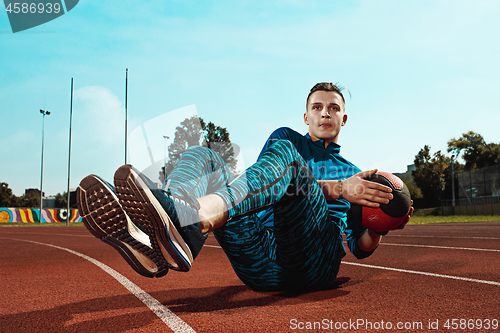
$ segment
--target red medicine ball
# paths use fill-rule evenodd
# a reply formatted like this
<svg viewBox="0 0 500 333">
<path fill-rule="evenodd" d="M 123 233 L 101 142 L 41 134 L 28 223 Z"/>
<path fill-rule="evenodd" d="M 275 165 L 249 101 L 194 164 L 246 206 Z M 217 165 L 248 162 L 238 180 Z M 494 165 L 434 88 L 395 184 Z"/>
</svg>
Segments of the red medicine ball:
<svg viewBox="0 0 500 333">
<path fill-rule="evenodd" d="M 359 222 L 368 229 L 378 232 L 384 232 L 396 229 L 405 221 L 411 206 L 411 197 L 408 188 L 401 179 L 391 173 L 380 172 L 364 179 L 390 187 L 392 189 L 393 199 L 387 204 L 380 204 L 380 208 L 372 208 L 356 204 L 352 204 L 347 216 L 349 221 Z"/>
</svg>

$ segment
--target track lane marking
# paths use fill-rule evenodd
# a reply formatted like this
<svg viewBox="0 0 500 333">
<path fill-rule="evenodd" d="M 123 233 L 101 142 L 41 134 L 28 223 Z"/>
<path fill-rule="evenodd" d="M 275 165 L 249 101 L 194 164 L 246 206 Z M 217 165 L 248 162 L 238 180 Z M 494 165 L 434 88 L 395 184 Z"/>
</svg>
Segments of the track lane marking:
<svg viewBox="0 0 500 333">
<path fill-rule="evenodd" d="M 341 263 L 351 265 L 359 266 L 369 268 L 381 269 L 386 270 L 399 272 L 406 273 L 423 275 L 435 277 L 452 279 L 465 281 L 469 282 L 473 282 L 493 285 L 500 286 L 500 282 L 491 281 L 475 279 L 456 276 L 447 275 L 434 273 L 415 271 L 388 267 L 371 265 L 351 262 L 347 261 L 341 261 Z M 217 248 L 222 249 L 220 246 L 208 245 L 203 245 L 212 248 Z M 393 245 L 399 245 L 398 243 Z M 499 251 L 498 249 L 494 251 Z"/>
<path fill-rule="evenodd" d="M 437 238 L 460 239 L 467 239 L 490 240 L 500 240 L 500 237 L 486 237 L 474 236 L 470 237 L 460 236 L 441 236 L 419 235 L 404 235 L 394 234 L 390 234 L 384 237 L 397 237 L 420 238 Z M 45 233 L 26 232 L 22 234 L 26 234 L 42 235 L 59 236 L 66 236 L 83 237 L 87 237 L 92 238 L 95 236 L 89 235 L 83 235 L 67 234 Z"/>
<path fill-rule="evenodd" d="M 500 282 L 491 281 L 475 279 L 455 276 L 426 272 L 422 272 L 418 271 L 401 269 L 388 267 L 371 265 L 351 262 L 345 261 L 340 262 L 342 263 L 362 267 L 379 269 L 398 272 L 422 275 L 434 277 L 444 278 L 464 281 L 471 282 L 500 286 Z"/>
<path fill-rule="evenodd" d="M 472 282 L 500 286 L 500 282 L 468 278 L 456 276 L 410 270 L 400 269 L 396 268 L 372 265 L 351 262 L 345 261 L 341 261 L 341 263 L 351 265 L 369 268 L 379 269 L 404 273 L 414 274 L 435 277 L 451 279 L 469 282 Z M 91 260 L 95 260 L 97 265 L 101 264 L 114 272 L 141 290 L 141 292 L 149 296 L 162 307 L 164 306 L 151 296 L 143 291 L 130 281 L 114 270 L 92 258 L 86 256 L 72 250 L 48 244 L 25 240 L 25 241 L 57 248 L 73 253 L 95 263 Z M 173 331 L 178 332 L 193 332 L 195 331 L 178 317 L 165 307 L 166 311 L 167 311 L 185 324 L 191 331 Z M 204 247 L 208 247 L 222 249 L 222 247 L 218 246 L 205 244 Z M 380 243 L 383 244 L 388 244 L 398 246 L 412 246 L 407 244 L 400 244 Z M 156 314 L 165 322 L 156 311 L 152 309 L 152 311 Z M 418 247 L 432 247 L 425 245 L 421 245 Z M 485 250 L 492 251 L 487 249 L 473 249 L 476 250 Z M 496 252 L 500 250 L 492 250 Z M 140 299 L 142 300 L 139 296 L 135 295 Z M 101 268 L 106 271 L 102 266 Z M 119 280 L 115 277 L 119 281 Z"/>
<path fill-rule="evenodd" d="M 223 249 L 219 246 L 217 246 L 205 244 L 202 246 L 207 247 L 216 248 Z"/>
<path fill-rule="evenodd" d="M 476 248 L 456 247 L 441 246 L 427 245 L 409 244 L 405 244 L 385 243 L 380 243 L 380 245 L 398 246 L 411 247 L 433 248 L 442 249 L 447 249 L 464 250 L 475 251 L 496 252 L 500 252 L 500 250 L 496 249 L 486 249 Z"/>
<path fill-rule="evenodd" d="M 27 242 L 50 247 L 66 251 L 87 260 L 100 268 L 117 280 L 121 284 L 130 292 L 140 300 L 168 326 L 173 331 L 177 333 L 196 333 L 191 327 L 166 307 L 127 278 L 108 266 L 93 258 L 70 249 L 50 244 L 27 240 L 1 237 L 0 238 Z"/>
<path fill-rule="evenodd" d="M 378 244 L 380 245 L 399 246 L 406 247 L 410 247 L 431 248 L 445 249 L 466 250 L 475 251 L 496 252 L 500 252 L 500 250 L 496 249 L 471 248 L 461 247 L 456 247 L 440 246 L 430 245 L 410 244 L 392 243 L 388 243 L 382 242 Z M 347 241 L 343 241 L 344 245 L 347 245 Z"/>
<path fill-rule="evenodd" d="M 420 235 L 402 235 L 392 234 L 385 237 L 406 237 L 435 238 L 440 238 L 459 239 L 471 239 L 490 240 L 500 240 L 500 237 L 486 237 L 474 236 L 470 237 L 460 236 L 440 236 Z"/>
<path fill-rule="evenodd" d="M 57 236 L 63 236 L 80 237 L 84 237 L 95 238 L 94 236 L 90 235 L 86 235 L 68 234 L 64 234 L 48 233 L 44 233 L 26 232 L 21 233 L 24 235 L 40 235 Z"/>
</svg>

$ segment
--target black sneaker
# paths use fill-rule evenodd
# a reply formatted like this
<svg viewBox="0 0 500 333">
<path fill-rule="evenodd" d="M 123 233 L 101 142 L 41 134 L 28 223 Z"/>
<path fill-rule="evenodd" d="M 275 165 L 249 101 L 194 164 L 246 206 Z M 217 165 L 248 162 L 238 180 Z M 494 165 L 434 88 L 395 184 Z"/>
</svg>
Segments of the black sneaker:
<svg viewBox="0 0 500 333">
<path fill-rule="evenodd" d="M 171 269 L 182 271 L 189 271 L 193 261 L 200 251 L 208 235 L 203 235 L 200 230 L 198 213 L 199 205 L 196 199 L 186 196 L 182 197 L 175 196 L 170 193 L 159 189 L 144 175 L 130 165 L 124 165 L 117 170 L 114 177 L 116 192 L 121 204 L 134 223 L 141 226 L 151 235 L 156 237 L 150 237 L 151 243 L 156 250 L 161 252 L 170 265 Z"/>
<path fill-rule="evenodd" d="M 108 183 L 97 176 L 93 175 L 89 175 L 82 180 L 77 190 L 77 204 L 82 220 L 89 231 L 96 237 L 115 248 L 133 269 L 138 273 L 146 277 L 160 277 L 168 274 L 168 265 L 159 252 L 155 251 L 150 241 L 150 237 L 135 225 L 127 215 L 120 204 L 112 186 Z"/>
</svg>

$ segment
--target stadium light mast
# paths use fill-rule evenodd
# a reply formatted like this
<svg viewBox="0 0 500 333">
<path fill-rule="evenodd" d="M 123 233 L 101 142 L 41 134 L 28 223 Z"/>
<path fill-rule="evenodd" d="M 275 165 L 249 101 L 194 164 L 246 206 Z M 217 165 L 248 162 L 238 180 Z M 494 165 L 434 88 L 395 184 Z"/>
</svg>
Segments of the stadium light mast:
<svg viewBox="0 0 500 333">
<path fill-rule="evenodd" d="M 128 124 L 127 125 L 128 118 L 128 107 L 127 103 L 128 99 L 128 67 L 126 70 L 125 90 L 125 164 L 127 164 L 127 136 L 128 128 L 127 130 Z"/>
<path fill-rule="evenodd" d="M 69 135 L 69 143 L 68 164 L 68 173 L 67 194 L 67 212 L 66 225 L 68 226 L 69 224 L 69 220 L 71 215 L 70 206 L 70 176 L 71 154 L 71 145 L 72 123 L 72 117 L 73 95 L 73 77 L 71 80 L 71 88 L 70 109 L 70 114 Z"/>
<path fill-rule="evenodd" d="M 163 172 L 163 182 L 165 182 L 166 178 L 166 140 L 170 138 L 169 136 L 163 135 L 164 141 L 164 155 Z M 163 183 L 162 185 L 164 185 Z"/>
<path fill-rule="evenodd" d="M 454 208 L 455 204 L 455 198 L 454 181 L 454 161 L 455 155 L 452 155 L 451 158 L 451 170 L 452 192 L 452 205 Z"/>
<path fill-rule="evenodd" d="M 42 118 L 42 140 L 41 161 L 41 172 L 40 193 L 40 223 L 43 223 L 43 216 L 42 212 L 43 204 L 43 166 L 44 146 L 44 119 L 46 115 L 50 115 L 50 112 L 45 110 L 40 109 L 40 113 L 43 115 Z"/>
</svg>

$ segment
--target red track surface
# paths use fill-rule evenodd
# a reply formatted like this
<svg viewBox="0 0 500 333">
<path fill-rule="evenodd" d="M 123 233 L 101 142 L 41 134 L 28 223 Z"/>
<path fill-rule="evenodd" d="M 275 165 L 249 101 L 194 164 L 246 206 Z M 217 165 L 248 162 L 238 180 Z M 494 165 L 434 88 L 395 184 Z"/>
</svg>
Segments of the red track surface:
<svg viewBox="0 0 500 333">
<path fill-rule="evenodd" d="M 171 329 L 138 298 L 104 270 L 89 261 L 61 248 L 69 249 L 93 258 L 119 272 L 174 313 L 196 332 L 217 332 L 350 331 L 374 331 L 429 332 L 429 321 L 435 323 L 438 319 L 439 331 L 464 331 L 443 328 L 447 319 L 481 319 L 484 327 L 487 319 L 500 319 L 500 223 L 477 223 L 471 224 L 410 225 L 403 230 L 391 232 L 371 257 L 360 261 L 348 254 L 343 261 L 404 270 L 439 274 L 444 276 L 432 276 L 403 271 L 394 271 L 373 267 L 357 266 L 345 263 L 341 265 L 338 289 L 302 294 L 264 293 L 251 291 L 238 280 L 224 254 L 212 236 L 207 241 L 208 246 L 203 249 L 189 273 L 171 272 L 161 279 L 149 279 L 137 275 L 114 249 L 96 239 L 83 227 L 0 227 L 0 273 L 1 279 L 0 332 L 167 332 Z M 401 244 L 447 247 L 459 247 L 468 249 L 402 246 Z M 315 322 L 322 325 L 316 330 L 304 329 Z M 475 281 L 452 279 L 445 276 L 474 279 Z M 403 329 L 397 330 L 397 323 L 402 323 Z M 469 249 L 489 249 L 494 251 L 471 250 Z M 335 330 L 342 325 L 347 329 Z M 384 329 L 390 324 L 393 330 Z M 43 244 L 59 246 L 55 248 Z"/>
</svg>

